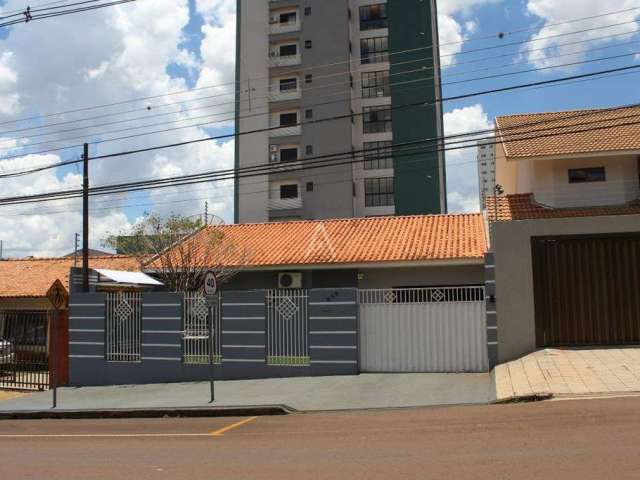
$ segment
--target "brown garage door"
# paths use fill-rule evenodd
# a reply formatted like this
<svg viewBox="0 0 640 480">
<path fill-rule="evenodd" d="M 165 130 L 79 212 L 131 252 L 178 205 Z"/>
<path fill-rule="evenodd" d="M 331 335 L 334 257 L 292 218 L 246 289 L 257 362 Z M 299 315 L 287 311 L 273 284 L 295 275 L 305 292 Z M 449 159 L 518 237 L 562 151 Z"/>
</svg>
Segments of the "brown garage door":
<svg viewBox="0 0 640 480">
<path fill-rule="evenodd" d="M 611 345 L 640 344 L 640 234 L 614 236 L 533 238 L 532 242 L 536 324 L 536 339 L 538 347 L 553 346 Z"/>
</svg>

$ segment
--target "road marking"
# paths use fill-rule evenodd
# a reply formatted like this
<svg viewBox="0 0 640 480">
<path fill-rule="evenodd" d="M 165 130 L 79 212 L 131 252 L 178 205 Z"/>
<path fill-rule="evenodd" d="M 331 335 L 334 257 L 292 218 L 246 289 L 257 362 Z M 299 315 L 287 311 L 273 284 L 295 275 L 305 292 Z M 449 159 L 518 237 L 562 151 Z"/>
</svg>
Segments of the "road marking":
<svg viewBox="0 0 640 480">
<path fill-rule="evenodd" d="M 222 428 L 214 431 L 210 432 L 209 436 L 221 436 L 226 432 L 241 426 L 254 420 L 259 417 L 255 416 L 240 421 Z"/>
<path fill-rule="evenodd" d="M 214 431 L 207 433 L 129 433 L 131 434 L 124 433 L 120 434 L 116 433 L 111 434 L 109 433 L 102 434 L 98 433 L 84 434 L 0 434 L 0 439 L 39 438 L 45 439 L 52 438 L 161 438 L 184 437 L 200 437 L 223 436 L 226 432 L 239 427 L 254 420 L 259 417 L 255 416 L 237 422 Z"/>
<path fill-rule="evenodd" d="M 0 439 L 7 438 L 141 438 L 150 437 L 154 438 L 163 437 L 200 437 L 211 436 L 207 433 L 159 433 L 155 434 L 147 433 L 134 433 L 130 434 L 0 434 Z"/>
</svg>

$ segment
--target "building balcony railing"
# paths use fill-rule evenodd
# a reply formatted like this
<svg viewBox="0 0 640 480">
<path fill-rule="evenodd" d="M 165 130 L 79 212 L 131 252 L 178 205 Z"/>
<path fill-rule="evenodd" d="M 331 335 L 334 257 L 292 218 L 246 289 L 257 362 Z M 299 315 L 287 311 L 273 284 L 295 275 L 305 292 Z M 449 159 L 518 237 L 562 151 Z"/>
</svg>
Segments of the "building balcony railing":
<svg viewBox="0 0 640 480">
<path fill-rule="evenodd" d="M 268 204 L 268 208 L 271 210 L 300 209 L 303 205 L 303 201 L 301 197 L 296 198 L 280 199 L 269 199 Z"/>
<path fill-rule="evenodd" d="M 273 102 L 276 101 L 282 101 L 293 100 L 301 98 L 301 90 L 298 88 L 282 90 L 279 87 L 275 87 L 270 90 L 269 100 Z"/>
<path fill-rule="evenodd" d="M 284 126 L 277 129 L 278 125 L 273 125 L 269 127 L 274 129 L 269 131 L 269 137 L 276 138 L 274 137 L 296 136 L 301 135 L 301 131 L 302 129 L 300 125 L 288 126 Z"/>
<path fill-rule="evenodd" d="M 294 32 L 298 31 L 302 28 L 300 23 L 297 19 L 295 22 L 278 23 L 271 23 L 269 27 L 270 31 L 270 34 L 278 34 Z"/>
<path fill-rule="evenodd" d="M 282 56 L 276 54 L 274 55 L 272 54 L 269 59 L 269 67 L 282 67 L 298 65 L 301 63 L 301 54 Z"/>
</svg>

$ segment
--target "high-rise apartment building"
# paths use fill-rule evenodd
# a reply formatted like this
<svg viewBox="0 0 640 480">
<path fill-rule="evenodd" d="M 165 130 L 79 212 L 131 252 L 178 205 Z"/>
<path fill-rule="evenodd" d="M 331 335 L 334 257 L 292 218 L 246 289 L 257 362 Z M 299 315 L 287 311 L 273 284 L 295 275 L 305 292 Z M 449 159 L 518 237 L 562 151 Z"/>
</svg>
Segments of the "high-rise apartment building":
<svg viewBox="0 0 640 480">
<path fill-rule="evenodd" d="M 481 209 L 484 209 L 487 198 L 494 195 L 494 189 L 496 182 L 495 149 L 494 139 L 480 140 L 477 143 L 477 161 L 480 203 Z"/>
<path fill-rule="evenodd" d="M 235 186 L 235 213 L 237 222 L 260 222 L 276 220 L 338 218 L 362 216 L 440 213 L 446 211 L 444 155 L 437 139 L 443 135 L 441 105 L 434 100 L 440 97 L 440 71 L 435 0 L 238 0 L 236 126 L 236 168 L 241 170 Z M 267 175 L 262 169 L 251 174 L 246 169 L 268 163 L 273 167 Z"/>
</svg>

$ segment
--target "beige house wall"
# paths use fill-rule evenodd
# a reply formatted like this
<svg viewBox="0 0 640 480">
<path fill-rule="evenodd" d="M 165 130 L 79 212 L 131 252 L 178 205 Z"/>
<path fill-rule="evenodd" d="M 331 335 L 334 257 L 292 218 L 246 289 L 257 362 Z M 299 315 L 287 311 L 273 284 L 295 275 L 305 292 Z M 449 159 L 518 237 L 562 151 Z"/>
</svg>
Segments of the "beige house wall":
<svg viewBox="0 0 640 480">
<path fill-rule="evenodd" d="M 531 241 L 532 237 L 633 232 L 640 232 L 640 215 L 610 216 L 498 222 L 494 225 L 493 245 L 495 254 L 496 308 L 497 316 L 498 358 L 501 363 L 515 359 L 532 352 L 536 349 L 535 334 L 535 314 Z"/>
</svg>

